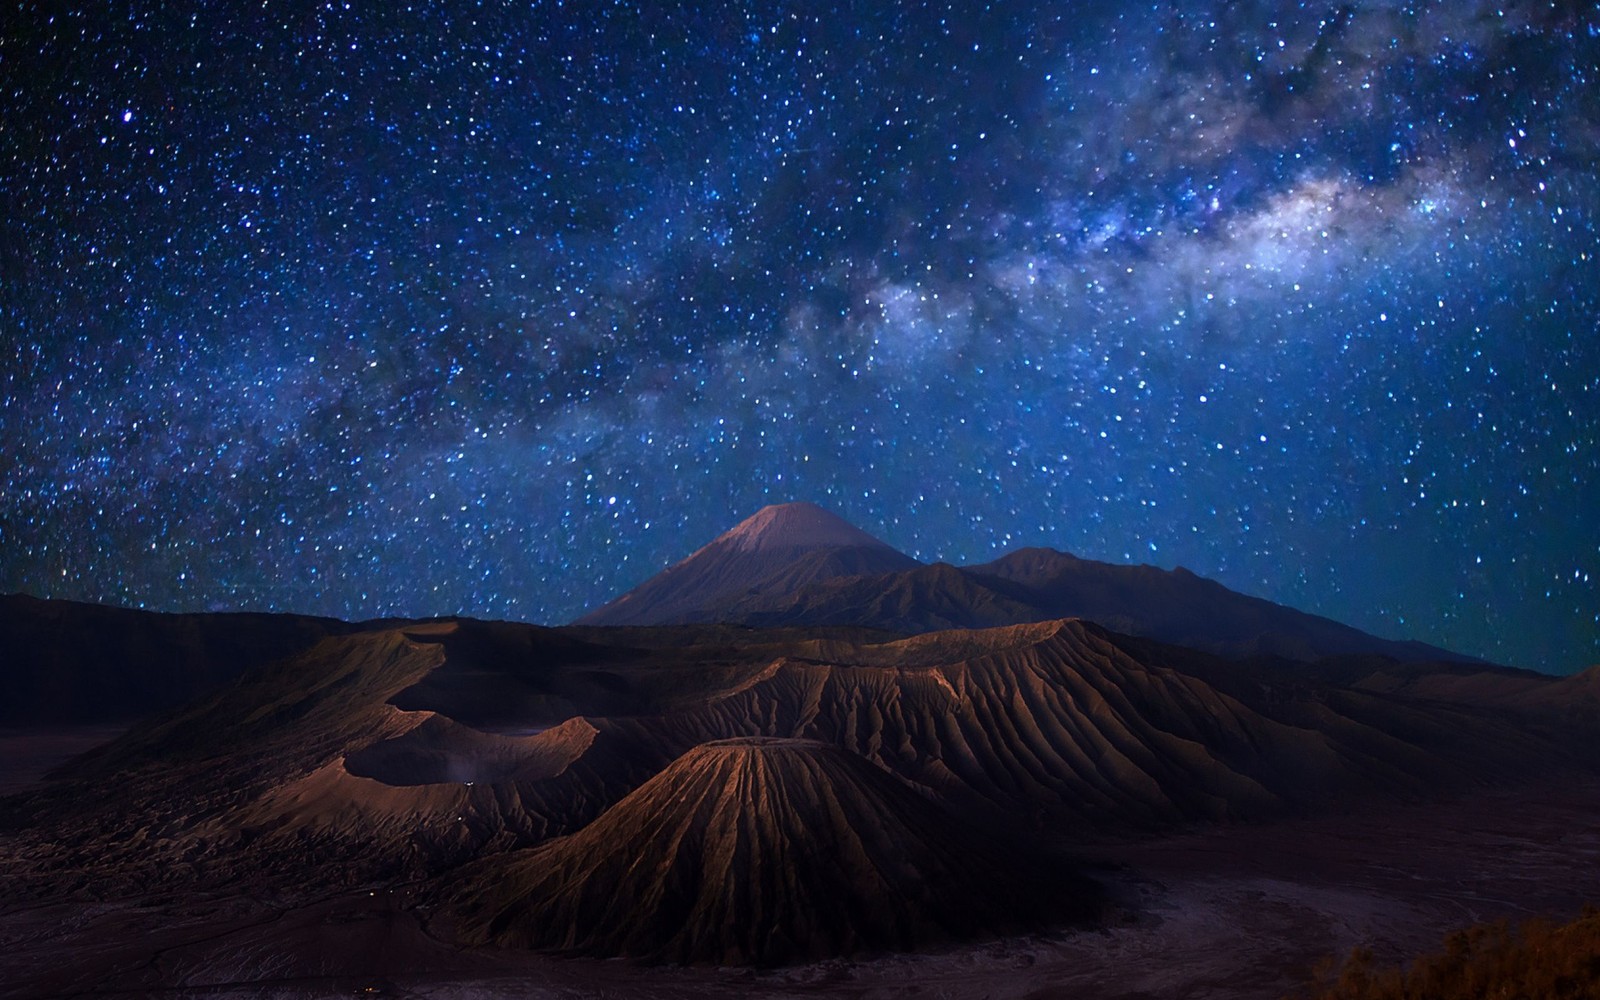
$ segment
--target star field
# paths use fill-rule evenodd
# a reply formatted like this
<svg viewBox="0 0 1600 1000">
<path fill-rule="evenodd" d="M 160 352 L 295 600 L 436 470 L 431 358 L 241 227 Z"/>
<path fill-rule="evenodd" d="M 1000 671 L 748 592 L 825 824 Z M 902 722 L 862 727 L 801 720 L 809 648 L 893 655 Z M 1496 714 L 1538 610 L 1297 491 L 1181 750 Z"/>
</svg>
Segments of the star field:
<svg viewBox="0 0 1600 1000">
<path fill-rule="evenodd" d="M 1591 3 L 797 4 L 281 4 L 272 1 L 184 10 L 137 2 L 103 14 L 22 2 L 0 33 L 0 589 L 169 610 L 259 609 L 360 617 L 455 614 L 561 623 L 639 582 L 767 502 L 813 499 L 917 558 L 971 563 L 1026 545 L 1190 569 L 1239 589 L 1390 635 L 1562 673 L 1600 660 L 1600 5 Z"/>
</svg>

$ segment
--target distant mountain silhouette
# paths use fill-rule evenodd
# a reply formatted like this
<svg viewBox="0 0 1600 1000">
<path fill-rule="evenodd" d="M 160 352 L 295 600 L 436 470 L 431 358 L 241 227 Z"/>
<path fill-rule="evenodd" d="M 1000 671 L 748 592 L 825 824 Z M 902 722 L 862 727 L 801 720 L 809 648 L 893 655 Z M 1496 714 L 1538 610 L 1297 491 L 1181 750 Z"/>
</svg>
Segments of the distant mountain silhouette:
<svg viewBox="0 0 1600 1000">
<path fill-rule="evenodd" d="M 682 626 L 651 629 L 563 628 L 456 619 L 331 634 L 63 766 L 49 785 L 0 801 L 10 885 L 26 893 L 87 884 L 127 891 L 208 882 L 302 893 L 375 881 L 412 881 L 468 940 L 674 961 L 769 964 L 1007 933 L 1059 913 L 1034 905 L 1052 884 L 1070 912 L 1087 898 L 1008 839 L 1027 829 L 1060 845 L 1205 823 L 1317 814 L 1452 794 L 1585 765 L 1599 751 L 1594 673 L 1563 679 L 1481 665 L 1425 663 L 1354 654 L 1296 668 L 1277 658 L 1227 659 L 1070 619 L 882 640 L 855 630 Z M 98 609 L 71 604 L 42 609 L 64 627 L 103 625 Z M 970 572 L 927 566 L 945 594 L 987 584 Z M 161 633 L 166 617 L 133 613 L 116 631 Z M 286 634 L 298 638 L 304 623 L 285 617 Z"/>
<path fill-rule="evenodd" d="M 808 585 L 837 578 L 888 573 L 916 567 L 919 563 L 812 503 L 791 503 L 766 507 L 694 553 L 615 600 L 579 619 L 575 624 L 608 626 L 700 623 L 716 621 L 728 605 L 758 595 L 791 593 Z"/>
<path fill-rule="evenodd" d="M 957 628 L 987 628 L 1066 618 L 1086 618 L 1122 634 L 1150 638 L 1233 658 L 1269 656 L 1308 661 L 1327 657 L 1376 654 L 1406 661 L 1477 662 L 1472 658 L 1418 642 L 1382 639 L 1336 621 L 1240 593 L 1186 570 L 1102 563 L 1043 548 L 1024 548 L 988 563 L 965 567 L 920 564 L 810 504 L 791 504 L 764 510 L 689 557 L 576 623 L 595 625 L 655 625 L 720 622 L 757 627 L 854 626 L 907 634 Z"/>
<path fill-rule="evenodd" d="M 5 635 L 5 653 L 0 670 L 0 726 L 127 721 L 180 705 L 270 661 L 305 650 L 323 638 L 360 631 L 367 626 L 311 616 L 245 613 L 168 614 L 76 602 L 44 600 L 21 594 L 0 595 L 0 634 Z"/>
</svg>

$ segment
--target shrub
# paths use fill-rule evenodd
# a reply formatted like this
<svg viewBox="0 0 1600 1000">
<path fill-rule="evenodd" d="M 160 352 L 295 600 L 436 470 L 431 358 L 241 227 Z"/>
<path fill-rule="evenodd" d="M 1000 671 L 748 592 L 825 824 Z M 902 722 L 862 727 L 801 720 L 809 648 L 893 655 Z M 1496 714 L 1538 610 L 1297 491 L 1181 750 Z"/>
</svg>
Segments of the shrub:
<svg viewBox="0 0 1600 1000">
<path fill-rule="evenodd" d="M 1536 919 L 1514 927 L 1504 921 L 1473 926 L 1447 935 L 1441 952 L 1421 956 L 1402 968 L 1378 968 L 1369 949 L 1355 948 L 1331 980 L 1309 995 L 1312 1000 L 1600 1000 L 1600 911 L 1590 905 L 1579 918 L 1565 925 Z"/>
</svg>

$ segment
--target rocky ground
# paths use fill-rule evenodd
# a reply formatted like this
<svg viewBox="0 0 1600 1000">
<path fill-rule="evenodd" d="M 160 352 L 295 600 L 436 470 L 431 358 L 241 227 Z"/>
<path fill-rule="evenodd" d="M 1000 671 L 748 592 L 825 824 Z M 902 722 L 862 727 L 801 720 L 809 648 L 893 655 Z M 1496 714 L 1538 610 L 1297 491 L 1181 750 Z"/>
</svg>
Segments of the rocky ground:
<svg viewBox="0 0 1600 1000">
<path fill-rule="evenodd" d="M 776 971 L 666 967 L 455 948 L 453 926 L 404 886 L 362 888 L 305 902 L 242 894 L 71 900 L 0 907 L 0 995 L 11 997 L 120 996 L 246 997 L 401 996 L 439 998 L 649 997 L 712 1000 L 723 997 L 1000 998 L 1090 997 L 1117 1000 L 1278 998 L 1294 993 L 1330 957 L 1362 943 L 1393 960 L 1433 947 L 1447 930 L 1476 921 L 1536 915 L 1572 917 L 1585 902 L 1600 900 L 1600 780 L 1585 779 L 1332 818 L 1213 828 L 1136 842 L 1099 844 L 1072 852 L 1109 888 L 1118 909 L 1108 927 L 1050 937 L 1009 938 L 932 954 L 818 963 Z"/>
</svg>

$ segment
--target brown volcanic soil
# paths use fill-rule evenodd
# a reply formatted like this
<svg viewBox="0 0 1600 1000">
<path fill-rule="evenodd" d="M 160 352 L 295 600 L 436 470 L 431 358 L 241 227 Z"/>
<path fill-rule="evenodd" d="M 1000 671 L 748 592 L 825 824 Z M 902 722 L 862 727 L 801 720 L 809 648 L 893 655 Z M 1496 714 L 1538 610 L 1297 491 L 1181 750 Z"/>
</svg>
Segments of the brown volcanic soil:
<svg viewBox="0 0 1600 1000">
<path fill-rule="evenodd" d="M 0 798 L 41 786 L 45 783 L 47 774 L 73 758 L 106 744 L 124 733 L 128 727 L 120 724 L 101 724 L 97 725 L 40 726 L 12 729 L 0 729 Z"/>
<path fill-rule="evenodd" d="M 715 742 L 696 747 L 574 835 L 446 877 L 471 942 L 691 963 L 773 965 L 889 950 L 907 951 L 947 942 L 1028 930 L 1087 916 L 1095 910 L 1098 891 L 1015 845 L 980 834 L 855 754 L 815 741 L 752 738 Z"/>
<path fill-rule="evenodd" d="M 1543 914 L 1566 920 L 1600 893 L 1600 782 L 1592 778 L 1371 812 L 1243 827 L 1219 827 L 1152 840 L 1103 845 L 1089 853 L 1127 915 L 1098 930 L 1062 936 L 1026 936 L 923 954 L 818 963 L 770 971 L 666 967 L 451 947 L 452 925 L 405 887 L 364 889 L 299 901 L 266 891 L 245 895 L 153 894 L 104 903 L 83 897 L 36 904 L 0 903 L 0 997 L 173 995 L 194 998 L 299 998 L 362 995 L 427 997 L 433 1000 L 510 1000 L 612 996 L 659 1000 L 731 1000 L 744 997 L 870 1000 L 1057 1000 L 1279 1000 L 1305 985 L 1319 961 L 1365 943 L 1386 963 L 1436 947 L 1445 932 L 1475 921 Z M 10 861 L 0 849 L 0 885 Z"/>
<path fill-rule="evenodd" d="M 702 702 L 668 713 L 595 721 L 602 731 L 629 747 L 630 757 L 665 763 L 694 744 L 743 734 L 820 739 L 860 753 L 903 779 L 969 809 L 1048 828 L 1092 831 L 1163 828 L 1177 823 L 1323 809 L 1375 795 L 1407 798 L 1504 778 L 1526 760 L 1559 753 L 1552 744 L 1478 708 L 1329 688 L 1292 672 L 1234 664 L 1188 651 L 1125 639 L 1085 622 L 1064 621 L 969 632 L 938 633 L 874 646 L 832 644 L 778 658 Z"/>
<path fill-rule="evenodd" d="M 133 886 L 273 879 L 300 886 L 431 876 L 480 855 L 532 846 L 577 831 L 697 744 L 753 736 L 820 740 L 860 755 L 911 787 L 985 825 L 1091 838 L 1161 830 L 1185 823 L 1323 812 L 1365 802 L 1421 797 L 1503 781 L 1568 760 L 1561 738 L 1473 700 L 1450 702 L 1327 684 L 1310 671 L 1224 661 L 1066 621 L 864 644 L 851 637 L 706 629 L 660 645 L 658 630 L 560 630 L 462 620 L 334 636 L 173 715 L 149 722 L 67 769 L 65 783 L 0 803 L 0 828 L 16 830 L 14 883 L 47 895 L 96 878 Z"/>
<path fill-rule="evenodd" d="M 580 829 L 697 744 L 753 736 L 820 740 L 849 750 L 979 823 L 1090 837 L 1162 830 L 1183 823 L 1324 811 L 1376 799 L 1402 800 L 1504 780 L 1526 768 L 1564 759 L 1557 743 L 1483 708 L 1329 687 L 1306 678 L 1124 639 L 1082 622 L 1054 622 L 862 645 L 841 639 L 750 635 L 746 645 L 685 645 L 656 649 L 603 645 L 529 627 L 465 622 L 343 639 L 338 655 L 368 664 L 343 675 L 337 695 L 285 725 L 252 754 L 228 749 L 193 779 L 228 804 L 199 822 L 181 815 L 183 799 L 163 799 L 161 829 L 190 830 L 158 845 L 186 857 L 198 831 L 207 842 L 200 855 L 279 868 L 290 859 L 314 858 L 336 879 L 430 875 L 478 855 L 533 845 Z M 194 725 L 292 695 L 260 684 L 199 714 Z M 122 801 L 110 828 L 149 821 L 142 805 Z M 287 679 L 327 670 L 325 658 L 285 667 Z M 376 653 L 399 636 L 400 669 Z M 495 705 L 524 711 L 514 729 Z M 238 728 L 218 727 L 210 739 L 236 739 Z M 84 853 L 96 841 L 73 835 Z M 586 704 L 597 714 L 568 715 Z"/>
<path fill-rule="evenodd" d="M 1542 808 L 1538 798 L 1506 799 L 1503 814 L 1437 820 L 1477 832 L 1438 848 L 1438 865 L 1418 872 L 1404 838 L 1424 835 L 1440 811 L 1363 827 L 1340 812 L 1386 810 L 1576 767 L 1595 730 L 1593 677 L 1561 681 L 1476 666 L 1443 668 L 1365 660 L 1308 666 L 1230 662 L 1070 620 L 874 643 L 863 633 L 757 632 L 729 628 L 565 630 L 465 621 L 428 623 L 331 636 L 70 764 L 59 783 L 0 802 L 0 949 L 0 982 L 62 982 L 61 992 L 123 984 L 324 983 L 355 968 L 337 949 L 346 932 L 373 944 L 374 968 L 425 977 L 446 969 L 574 984 L 533 959 L 456 953 L 451 925 L 415 902 L 375 910 L 347 887 L 382 892 L 577 833 L 700 743 L 750 736 L 815 739 L 868 760 L 895 790 L 993 826 L 1028 826 L 1072 850 L 1090 843 L 1137 867 L 1113 875 L 1137 920 L 1131 926 L 1040 943 L 846 967 L 859 995 L 903 995 L 900 976 L 978 985 L 991 974 L 1027 993 L 1073 983 L 1095 997 L 1124 982 L 1153 995 L 1184 995 L 1183 983 L 1280 984 L 1356 932 L 1394 934 L 1416 922 L 1432 947 L 1466 890 L 1443 872 L 1480 867 L 1496 906 L 1561 907 L 1587 896 L 1593 857 L 1580 841 L 1528 844 L 1514 826 Z M 1164 872 L 1161 852 L 1138 856 L 1132 846 L 1190 824 L 1288 816 L 1321 817 L 1303 825 L 1228 830 L 1216 855 Z M 239 922 L 210 921 L 190 905 L 206 898 L 243 908 Z M 629 993 L 642 982 L 589 965 L 586 973 Z M 1525 850 L 1545 852 L 1532 874 L 1505 875 Z M 828 829 L 869 842 L 881 825 L 846 825 Z M 802 843 L 802 832 L 774 826 L 772 843 Z M 1403 873 L 1391 881 L 1365 878 L 1371 864 Z M 798 971 L 778 984 L 807 989 L 809 972 Z M 1240 953 L 1277 978 L 1241 971 Z M 688 992 L 727 981 L 687 978 Z M 736 932 L 724 947 L 750 953 Z"/>
</svg>

